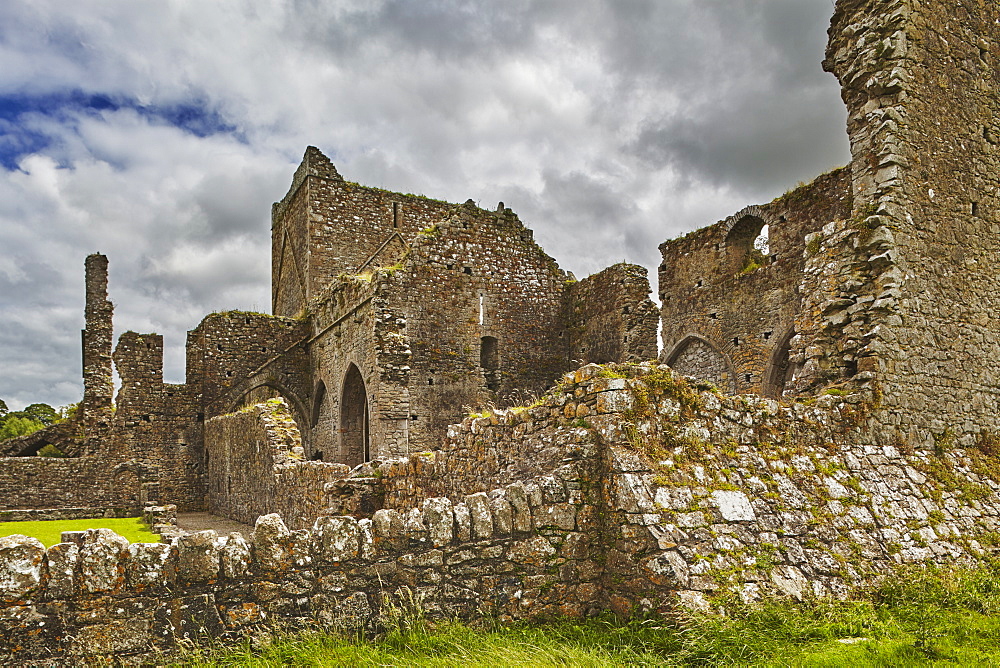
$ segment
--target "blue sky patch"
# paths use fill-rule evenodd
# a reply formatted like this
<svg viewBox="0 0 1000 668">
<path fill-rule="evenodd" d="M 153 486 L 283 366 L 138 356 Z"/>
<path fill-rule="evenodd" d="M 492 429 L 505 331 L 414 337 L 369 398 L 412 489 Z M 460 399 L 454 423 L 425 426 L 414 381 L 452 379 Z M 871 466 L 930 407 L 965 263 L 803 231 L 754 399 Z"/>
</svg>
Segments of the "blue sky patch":
<svg viewBox="0 0 1000 668">
<path fill-rule="evenodd" d="M 141 105 L 135 99 L 118 96 L 71 91 L 39 95 L 26 95 L 14 94 L 0 95 L 0 163 L 6 170 L 16 170 L 20 159 L 26 155 L 43 151 L 52 144 L 54 138 L 27 126 L 23 121 L 26 115 L 42 115 L 66 122 L 71 115 L 111 112 L 129 108 L 155 124 L 171 125 L 201 138 L 217 134 L 236 134 L 237 129 L 204 101 L 198 100 L 172 105 Z"/>
</svg>

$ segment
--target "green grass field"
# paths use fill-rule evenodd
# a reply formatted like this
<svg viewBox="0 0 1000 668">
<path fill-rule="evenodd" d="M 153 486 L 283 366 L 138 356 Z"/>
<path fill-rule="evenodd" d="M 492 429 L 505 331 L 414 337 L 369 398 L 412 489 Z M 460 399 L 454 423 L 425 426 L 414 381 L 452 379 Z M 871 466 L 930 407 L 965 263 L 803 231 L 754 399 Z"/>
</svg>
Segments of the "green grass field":
<svg viewBox="0 0 1000 668">
<path fill-rule="evenodd" d="M 621 622 L 610 617 L 583 621 L 507 627 L 486 624 L 476 628 L 453 622 L 430 624 L 414 619 L 371 640 L 316 633 L 279 636 L 269 642 L 216 651 L 190 651 L 177 666 L 407 666 L 475 668 L 489 666 L 725 666 L 881 667 L 898 666 L 1000 666 L 1000 564 L 973 570 L 915 568 L 874 588 L 860 591 L 849 601 L 818 600 L 803 603 L 776 601 L 748 607 L 729 602 L 726 616 L 708 616 L 679 613 L 675 618 Z"/>
<path fill-rule="evenodd" d="M 38 538 L 47 548 L 61 541 L 61 532 L 66 531 L 78 531 L 95 528 L 109 528 L 132 542 L 160 542 L 159 535 L 152 533 L 147 525 L 139 518 L 98 518 L 94 519 L 11 522 L 0 522 L 0 537 L 20 534 Z"/>
</svg>

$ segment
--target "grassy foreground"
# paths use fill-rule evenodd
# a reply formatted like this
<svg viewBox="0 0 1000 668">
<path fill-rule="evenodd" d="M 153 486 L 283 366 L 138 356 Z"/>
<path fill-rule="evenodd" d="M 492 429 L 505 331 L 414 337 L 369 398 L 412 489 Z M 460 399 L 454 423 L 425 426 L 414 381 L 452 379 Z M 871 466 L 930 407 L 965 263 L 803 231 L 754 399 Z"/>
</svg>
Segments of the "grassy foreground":
<svg viewBox="0 0 1000 668">
<path fill-rule="evenodd" d="M 139 518 L 98 518 L 92 519 L 36 521 L 12 522 L 0 522 L 0 537 L 19 534 L 37 538 L 47 547 L 61 542 L 61 532 L 66 531 L 79 531 L 96 528 L 109 528 L 132 542 L 160 542 L 160 536 L 149 531 L 149 527 Z"/>
<path fill-rule="evenodd" d="M 874 588 L 858 592 L 851 601 L 775 601 L 751 607 L 729 604 L 726 617 L 680 614 L 674 619 L 619 622 L 611 618 L 507 627 L 486 624 L 476 628 L 453 622 L 431 625 L 412 615 L 403 623 L 372 640 L 313 633 L 280 636 L 268 641 L 215 652 L 189 651 L 179 666 L 464 666 L 694 666 L 717 665 L 800 666 L 1000 666 L 1000 562 L 972 570 L 914 568 Z"/>
</svg>

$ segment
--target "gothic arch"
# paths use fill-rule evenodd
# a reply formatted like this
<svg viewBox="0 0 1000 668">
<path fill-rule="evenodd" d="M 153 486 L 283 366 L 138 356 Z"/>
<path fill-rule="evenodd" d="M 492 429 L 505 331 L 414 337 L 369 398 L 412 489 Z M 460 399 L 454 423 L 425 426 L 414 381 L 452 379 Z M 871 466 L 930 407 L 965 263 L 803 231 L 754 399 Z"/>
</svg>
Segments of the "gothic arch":
<svg viewBox="0 0 1000 668">
<path fill-rule="evenodd" d="M 323 380 L 319 380 L 316 385 L 313 395 L 313 409 L 311 413 L 310 426 L 315 428 L 319 422 L 324 402 L 326 399 L 326 386 Z"/>
<path fill-rule="evenodd" d="M 367 388 L 363 377 L 357 365 L 350 363 L 346 372 L 342 385 L 340 407 L 340 427 L 342 463 L 353 467 L 371 460 L 370 426 L 370 410 Z"/>
<path fill-rule="evenodd" d="M 277 396 L 284 398 L 289 405 L 289 408 L 303 438 L 307 438 L 308 430 L 304 428 L 310 423 L 305 420 L 307 416 L 311 414 L 297 395 L 281 384 L 271 380 L 255 383 L 250 383 L 250 388 L 239 393 L 236 400 L 231 403 L 228 412 L 234 412 L 246 405 L 253 403 L 258 403 Z"/>
<path fill-rule="evenodd" d="M 721 351 L 706 338 L 698 334 L 688 334 L 679 341 L 665 358 L 666 364 L 679 373 L 710 381 L 718 386 L 723 391 L 734 395 L 738 388 L 736 371 L 728 355 Z"/>
</svg>

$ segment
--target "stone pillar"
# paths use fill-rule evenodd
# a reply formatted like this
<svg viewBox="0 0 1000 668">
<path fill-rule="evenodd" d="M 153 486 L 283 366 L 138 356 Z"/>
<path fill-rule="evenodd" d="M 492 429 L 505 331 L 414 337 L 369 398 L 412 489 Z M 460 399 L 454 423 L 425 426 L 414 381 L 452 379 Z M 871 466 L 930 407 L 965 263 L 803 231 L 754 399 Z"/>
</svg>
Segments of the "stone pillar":
<svg viewBox="0 0 1000 668">
<path fill-rule="evenodd" d="M 82 421 L 89 437 L 107 429 L 110 424 L 114 386 L 112 376 L 113 305 L 107 298 L 108 268 L 108 258 L 102 254 L 91 254 L 86 259 L 86 300 L 85 315 L 86 327 L 82 333 L 84 394 L 80 410 Z"/>
</svg>

